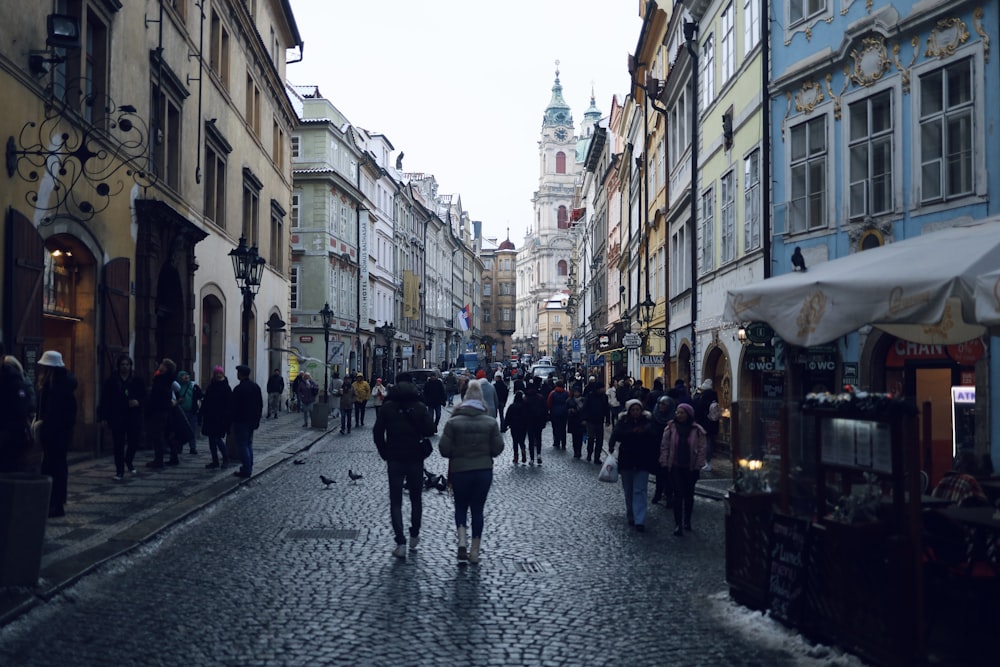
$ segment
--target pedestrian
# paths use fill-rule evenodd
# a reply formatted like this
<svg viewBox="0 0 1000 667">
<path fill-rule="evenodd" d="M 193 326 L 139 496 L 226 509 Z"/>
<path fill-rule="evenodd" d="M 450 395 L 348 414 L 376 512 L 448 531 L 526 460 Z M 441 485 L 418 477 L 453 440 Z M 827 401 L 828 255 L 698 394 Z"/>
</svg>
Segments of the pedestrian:
<svg viewBox="0 0 1000 667">
<path fill-rule="evenodd" d="M 627 400 L 625 413 L 612 430 L 608 444 L 609 453 L 614 454 L 616 444 L 620 446 L 617 457 L 619 473 L 625 498 L 627 520 L 628 524 L 640 532 L 644 532 L 647 509 L 648 477 L 650 472 L 655 472 L 659 453 L 658 441 L 661 431 L 657 429 L 650 413 L 644 410 L 641 399 L 635 398 Z"/>
<path fill-rule="evenodd" d="M 388 393 L 388 389 L 382 382 L 382 378 L 376 378 L 375 383 L 371 391 L 375 413 L 376 423 L 378 422 L 380 411 L 384 403 Z"/>
<path fill-rule="evenodd" d="M 632 387 L 631 382 L 631 378 L 623 377 L 613 388 L 615 406 L 608 412 L 608 423 L 613 426 L 618 421 L 625 409 L 625 405 L 631 397 Z"/>
<path fill-rule="evenodd" d="M 568 409 L 567 403 L 570 397 L 569 393 L 565 389 L 565 384 L 563 380 L 557 380 L 552 391 L 548 395 L 546 400 L 549 419 L 553 436 L 553 448 L 558 449 L 566 449 Z"/>
<path fill-rule="evenodd" d="M 692 399 L 687 389 L 685 381 L 679 378 L 674 382 L 674 387 L 666 393 L 677 402 L 678 405 L 684 403 L 691 404 Z"/>
<path fill-rule="evenodd" d="M 528 433 L 529 419 L 527 406 L 524 391 L 515 391 L 513 400 L 507 408 L 502 429 L 503 431 L 510 430 L 513 443 L 513 464 L 518 466 L 518 454 L 520 451 L 520 461 L 524 464 L 528 463 L 525 441 Z"/>
<path fill-rule="evenodd" d="M 482 377 L 477 380 L 480 384 L 483 395 L 483 400 L 486 407 L 486 414 L 496 419 L 498 416 L 498 409 L 499 409 L 496 391 L 488 379 Z"/>
<path fill-rule="evenodd" d="M 480 559 L 480 550 L 484 524 L 484 509 L 493 477 L 493 459 L 502 453 L 504 445 L 497 420 L 487 414 L 482 392 L 482 384 L 473 382 L 468 388 L 462 405 L 457 408 L 445 425 L 439 444 L 440 454 L 449 460 L 449 472 L 454 495 L 457 538 L 457 557 L 460 562 L 465 560 L 476 565 Z M 471 548 L 467 549 L 466 542 L 468 516 L 471 512 Z"/>
<path fill-rule="evenodd" d="M 653 381 L 653 389 L 648 392 L 643 400 L 645 409 L 651 412 L 655 412 L 658 400 L 661 396 L 665 395 L 663 389 L 663 379 L 658 377 Z"/>
<path fill-rule="evenodd" d="M 266 387 L 268 398 L 268 407 L 267 418 L 277 418 L 280 410 L 281 398 L 285 387 L 285 383 L 279 368 L 274 368 L 271 375 L 268 379 Z"/>
<path fill-rule="evenodd" d="M 676 404 L 672 398 L 663 393 L 658 400 L 652 415 L 659 431 L 658 441 L 662 441 L 662 435 L 670 421 L 674 418 L 676 410 Z M 654 495 L 652 500 L 654 504 L 665 498 L 667 507 L 673 507 L 673 490 L 668 469 L 658 463 L 655 473 L 655 480 Z"/>
<path fill-rule="evenodd" d="M 364 379 L 363 375 L 359 373 L 354 380 L 353 385 L 354 392 L 355 426 L 364 426 L 366 409 L 370 394 L 370 384 Z"/>
<path fill-rule="evenodd" d="M 168 465 L 179 465 L 180 444 L 168 432 L 170 413 L 175 404 L 174 395 L 176 364 L 171 358 L 163 358 L 155 371 L 148 397 L 146 409 L 146 434 L 152 440 L 154 459 L 147 463 L 147 467 L 158 469 Z M 164 457 L 169 447 L 170 457 L 166 463 Z"/>
<path fill-rule="evenodd" d="M 113 446 L 116 481 L 122 481 L 126 469 L 135 476 L 134 459 L 139 446 L 142 433 L 143 411 L 146 399 L 146 391 L 144 381 L 134 372 L 132 359 L 126 354 L 120 354 L 116 361 L 116 368 L 103 384 L 97 415 L 102 425 L 110 430 Z"/>
<path fill-rule="evenodd" d="M 586 428 L 587 436 L 587 462 L 592 461 L 596 464 L 600 464 L 603 450 L 605 421 L 609 412 L 608 397 L 603 386 L 595 383 L 593 388 L 584 397 L 583 411 L 582 418 Z"/>
<path fill-rule="evenodd" d="M 32 448 L 31 423 L 36 410 L 35 391 L 26 377 L 22 366 L 15 356 L 4 355 L 0 367 L 0 405 L 4 406 L 0 413 L 0 473 L 28 472 L 29 466 L 29 454 Z"/>
<path fill-rule="evenodd" d="M 233 433 L 241 461 L 241 468 L 232 474 L 237 477 L 246 478 L 251 477 L 253 469 L 253 433 L 259 426 L 264 408 L 263 399 L 263 394 L 259 385 L 250 379 L 251 369 L 245 365 L 236 366 L 238 383 L 232 392 L 231 401 L 231 409 Z"/>
<path fill-rule="evenodd" d="M 458 392 L 458 379 L 457 375 L 454 371 L 450 371 L 444 380 L 444 384 L 447 398 L 447 406 L 452 406 L 454 397 Z"/>
<path fill-rule="evenodd" d="M 540 392 L 536 384 L 532 383 L 527 386 L 524 396 L 526 405 L 528 428 L 528 442 L 529 464 L 534 466 L 537 460 L 538 465 L 542 465 L 541 448 L 542 433 L 547 420 L 548 411 L 545 398 Z"/>
<path fill-rule="evenodd" d="M 420 399 L 419 394 L 410 374 L 405 372 L 397 376 L 397 381 L 390 390 L 381 411 L 377 409 L 373 432 L 374 443 L 382 460 L 386 461 L 389 487 L 390 517 L 396 543 L 391 555 L 405 559 L 407 552 L 407 541 L 403 526 L 402 509 L 404 481 L 409 493 L 410 504 L 409 549 L 416 549 L 418 545 L 422 519 L 423 467 L 425 455 L 421 447 L 421 441 L 435 432 L 433 419 L 426 406 Z M 377 379 L 375 388 L 382 387 L 381 382 Z"/>
<path fill-rule="evenodd" d="M 231 425 L 231 409 L 232 391 L 222 366 L 218 365 L 213 368 L 212 379 L 206 389 L 201 409 L 202 429 L 202 434 L 208 437 L 212 461 L 204 466 L 208 469 L 226 467 L 228 455 L 225 440 Z"/>
<path fill-rule="evenodd" d="M 330 394 L 337 400 L 331 401 L 331 417 L 335 422 L 340 419 L 339 399 L 342 393 L 344 382 L 340 377 L 339 372 L 334 371 L 329 385 Z"/>
<path fill-rule="evenodd" d="M 341 423 L 340 434 L 351 433 L 352 417 L 355 401 L 355 392 L 353 384 L 348 377 L 344 382 L 341 388 L 339 403 L 341 418 Z"/>
<path fill-rule="evenodd" d="M 710 473 L 712 469 L 711 463 L 714 450 L 714 443 L 719 430 L 718 411 L 718 393 L 714 390 L 712 379 L 706 379 L 702 384 L 692 404 L 695 410 L 695 421 L 704 429 L 706 436 L 706 461 L 700 472 Z M 717 407 L 712 408 L 714 402 Z"/>
<path fill-rule="evenodd" d="M 200 403 L 204 396 L 202 390 L 194 380 L 193 376 L 188 371 L 182 370 L 177 373 L 178 389 L 176 393 L 176 401 L 188 424 L 190 430 L 188 443 L 190 455 L 197 455 L 197 444 L 199 412 Z"/>
<path fill-rule="evenodd" d="M 423 402 L 426 406 L 434 422 L 436 432 L 440 420 L 443 407 L 447 399 L 447 393 L 445 385 L 441 379 L 439 372 L 435 372 L 435 374 L 427 380 L 423 388 Z"/>
<path fill-rule="evenodd" d="M 312 412 L 318 396 L 319 388 L 309 372 L 304 372 L 298 377 L 297 392 L 297 398 L 303 417 L 303 428 L 309 428 L 312 424 Z"/>
<path fill-rule="evenodd" d="M 584 438 L 585 428 L 583 421 L 583 410 L 584 400 L 581 395 L 581 391 L 582 387 L 576 387 L 571 390 L 571 395 L 566 404 L 567 412 L 567 429 L 572 439 L 573 453 L 574 458 L 580 459 L 582 456 L 582 450 Z"/>
<path fill-rule="evenodd" d="M 508 402 L 510 392 L 506 383 L 502 372 L 497 371 L 494 376 L 493 387 L 497 397 L 497 408 L 501 429 L 503 431 L 506 407 Z"/>
<path fill-rule="evenodd" d="M 41 423 L 35 428 L 43 453 L 41 473 L 52 478 L 48 517 L 61 517 L 65 515 L 65 506 L 68 495 L 68 468 L 67 457 L 77 417 L 77 400 L 74 394 L 78 384 L 76 378 L 65 366 L 61 352 L 52 350 L 44 351 L 37 364 L 37 381 L 36 385 L 37 405 L 36 419 Z"/>
<path fill-rule="evenodd" d="M 675 524 L 674 536 L 683 536 L 683 529 L 690 531 L 693 508 L 695 485 L 699 477 L 699 472 L 705 461 L 705 432 L 694 420 L 694 407 L 688 403 L 682 403 L 677 406 L 674 418 L 664 430 L 661 442 L 659 464 L 669 469 L 674 495 L 673 509 Z"/>
</svg>

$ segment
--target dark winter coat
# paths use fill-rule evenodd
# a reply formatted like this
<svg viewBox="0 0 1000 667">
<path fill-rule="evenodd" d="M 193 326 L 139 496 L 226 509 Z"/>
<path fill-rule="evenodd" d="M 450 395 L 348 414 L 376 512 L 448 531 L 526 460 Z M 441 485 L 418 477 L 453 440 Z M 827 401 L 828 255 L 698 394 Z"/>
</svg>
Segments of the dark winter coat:
<svg viewBox="0 0 1000 667">
<path fill-rule="evenodd" d="M 567 405 L 570 395 L 564 388 L 556 386 L 548 395 L 547 404 L 550 417 L 554 420 L 566 419 L 568 416 L 568 409 Z"/>
<path fill-rule="evenodd" d="M 423 388 L 423 401 L 426 406 L 435 407 L 445 405 L 447 398 L 443 381 L 435 376 L 427 380 Z"/>
<path fill-rule="evenodd" d="M 609 451 L 614 452 L 615 446 L 619 444 L 619 451 L 617 457 L 619 469 L 643 470 L 654 473 L 657 469 L 660 450 L 659 446 L 662 428 L 658 427 L 649 413 L 644 411 L 637 420 L 627 415 L 618 421 L 613 428 L 608 444 Z"/>
<path fill-rule="evenodd" d="M 531 389 L 525 393 L 525 402 L 527 410 L 528 426 L 529 430 L 534 429 L 538 430 L 543 429 L 548 419 L 548 411 L 545 399 L 542 395 L 533 389 Z"/>
<path fill-rule="evenodd" d="M 505 407 L 506 407 L 510 392 L 506 383 L 502 380 L 494 380 L 493 386 L 497 396 L 497 402 L 498 412 L 503 413 Z"/>
<path fill-rule="evenodd" d="M 571 396 L 567 402 L 567 424 L 568 432 L 572 434 L 579 434 L 584 430 L 583 417 L 583 407 L 584 399 L 581 397 L 575 397 Z"/>
<path fill-rule="evenodd" d="M 278 375 L 272 374 L 268 379 L 266 387 L 267 393 L 283 393 L 285 386 L 284 379 L 280 374 Z"/>
<path fill-rule="evenodd" d="M 719 429 L 719 422 L 713 422 L 708 417 L 709 408 L 712 403 L 718 401 L 718 393 L 713 389 L 702 389 L 697 395 L 692 405 L 695 410 L 695 421 L 705 430 L 707 434 L 713 436 L 717 434 Z"/>
<path fill-rule="evenodd" d="M 447 421 L 438 446 L 442 456 L 449 459 L 449 472 L 454 473 L 472 470 L 492 469 L 493 459 L 503 451 L 504 443 L 496 419 L 477 408 L 469 406 L 460 406 Z"/>
<path fill-rule="evenodd" d="M 504 429 L 510 431 L 515 440 L 522 440 L 526 437 L 529 426 L 529 416 L 527 403 L 523 395 L 519 400 L 515 394 L 515 399 L 507 408 L 504 420 Z"/>
<path fill-rule="evenodd" d="M 373 429 L 374 442 L 381 458 L 386 461 L 418 462 L 423 460 L 419 444 L 422 438 L 431 436 L 435 431 L 435 424 L 426 406 L 419 398 L 419 394 L 415 384 L 408 382 L 399 382 L 391 388 L 386 399 L 378 413 Z"/>
<path fill-rule="evenodd" d="M 46 449 L 54 445 L 67 450 L 71 441 L 76 420 L 78 407 L 75 393 L 78 383 L 73 374 L 64 368 L 55 368 L 49 382 L 38 389 L 37 400 L 37 418 L 41 420 L 40 438 L 42 447 Z"/>
<path fill-rule="evenodd" d="M 97 411 L 99 421 L 106 421 L 113 431 L 121 431 L 130 428 L 140 428 L 142 423 L 143 413 L 147 398 L 145 384 L 143 380 L 133 373 L 123 380 L 116 370 L 103 384 L 100 402 Z M 129 400 L 137 400 L 140 404 L 134 408 L 128 406 Z"/>
<path fill-rule="evenodd" d="M 175 374 L 171 372 L 158 373 L 154 374 L 146 408 L 147 414 L 167 414 L 173 406 L 173 384 L 175 380 Z"/>
<path fill-rule="evenodd" d="M 583 414 L 583 420 L 588 423 L 597 424 L 603 424 L 607 416 L 609 408 L 608 398 L 605 392 L 599 389 L 590 392 L 584 397 Z"/>
<path fill-rule="evenodd" d="M 259 385 L 249 379 L 244 379 L 233 389 L 230 404 L 230 413 L 233 424 L 249 425 L 252 429 L 258 429 L 264 408 L 263 394 Z"/>
<path fill-rule="evenodd" d="M 200 412 L 202 423 L 202 434 L 211 437 L 225 437 L 228 432 L 231 422 L 230 407 L 232 391 L 227 379 L 224 377 L 220 380 L 213 379 L 206 389 Z"/>
</svg>

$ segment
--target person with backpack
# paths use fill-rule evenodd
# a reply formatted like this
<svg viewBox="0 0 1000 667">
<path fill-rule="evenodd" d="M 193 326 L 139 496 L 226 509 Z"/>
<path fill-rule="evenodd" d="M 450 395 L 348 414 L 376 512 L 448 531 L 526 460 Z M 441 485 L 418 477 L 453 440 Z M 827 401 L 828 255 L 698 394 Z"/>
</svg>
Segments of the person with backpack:
<svg viewBox="0 0 1000 667">
<path fill-rule="evenodd" d="M 721 407 L 718 402 L 718 393 L 714 390 L 712 379 L 706 379 L 702 384 L 693 403 L 695 410 L 695 421 L 706 433 L 706 461 L 700 472 L 712 472 L 711 462 L 714 449 L 714 443 L 719 430 L 719 423 L 721 415 Z"/>
</svg>

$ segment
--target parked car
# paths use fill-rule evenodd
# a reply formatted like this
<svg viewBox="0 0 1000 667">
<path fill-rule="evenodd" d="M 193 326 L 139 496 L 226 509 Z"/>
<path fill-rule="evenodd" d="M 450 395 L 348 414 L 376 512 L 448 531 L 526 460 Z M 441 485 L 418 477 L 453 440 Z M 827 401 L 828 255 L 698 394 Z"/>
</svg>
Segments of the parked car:
<svg viewBox="0 0 1000 667">
<path fill-rule="evenodd" d="M 531 374 L 533 377 L 548 378 L 550 374 L 557 373 L 557 369 L 555 365 L 537 364 L 531 367 Z"/>
</svg>

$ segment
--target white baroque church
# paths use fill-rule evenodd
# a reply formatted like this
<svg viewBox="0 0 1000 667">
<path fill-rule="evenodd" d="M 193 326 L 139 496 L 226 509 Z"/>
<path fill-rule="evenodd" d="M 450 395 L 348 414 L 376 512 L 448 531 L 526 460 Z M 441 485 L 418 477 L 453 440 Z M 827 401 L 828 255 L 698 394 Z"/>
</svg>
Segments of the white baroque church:
<svg viewBox="0 0 1000 667">
<path fill-rule="evenodd" d="M 520 352 L 552 350 L 551 341 L 539 341 L 539 309 L 550 305 L 554 292 L 566 293 L 573 246 L 573 207 L 588 143 L 601 116 L 597 109 L 593 93 L 579 135 L 573 121 L 572 110 L 564 99 L 557 61 L 551 99 L 544 112 L 539 143 L 539 186 L 532 199 L 534 216 L 516 260 L 516 331 L 513 338 L 522 346 Z"/>
</svg>

